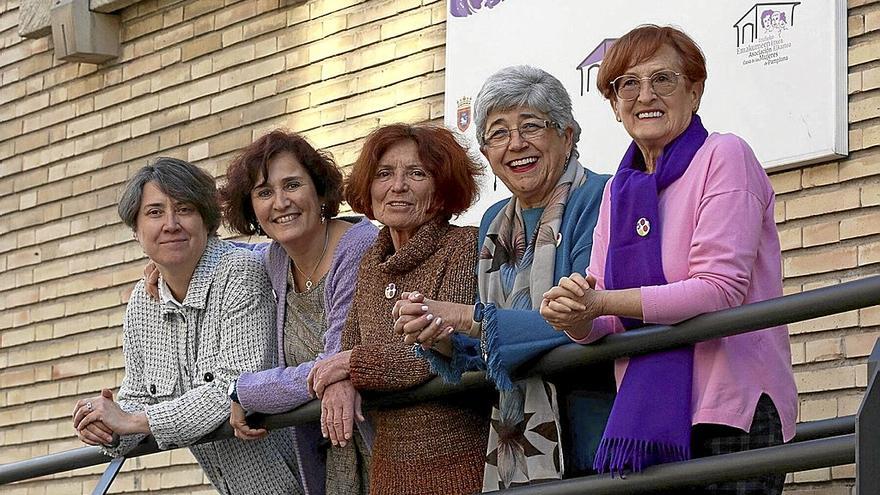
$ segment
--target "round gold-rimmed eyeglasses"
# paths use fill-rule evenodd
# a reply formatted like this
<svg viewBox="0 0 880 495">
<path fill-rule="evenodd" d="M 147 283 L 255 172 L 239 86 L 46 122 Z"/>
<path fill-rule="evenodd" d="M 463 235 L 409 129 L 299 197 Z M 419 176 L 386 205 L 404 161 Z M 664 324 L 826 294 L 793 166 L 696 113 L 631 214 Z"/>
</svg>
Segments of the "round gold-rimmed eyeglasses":
<svg viewBox="0 0 880 495">
<path fill-rule="evenodd" d="M 522 140 L 529 141 L 543 136 L 547 129 L 551 127 L 556 128 L 561 128 L 560 124 L 554 121 L 546 120 L 531 119 L 522 122 L 517 128 L 503 128 L 505 127 L 490 128 L 484 136 L 484 141 L 485 145 L 491 148 L 497 148 L 507 146 L 511 139 L 513 132 L 518 132 Z"/>
<path fill-rule="evenodd" d="M 620 100 L 627 101 L 632 101 L 639 97 L 641 90 L 642 81 L 649 80 L 651 84 L 652 91 L 658 96 L 664 97 L 669 96 L 674 92 L 678 85 L 679 79 L 684 74 L 670 70 L 661 70 L 647 77 L 638 77 L 626 74 L 616 78 L 610 83 L 613 89 L 615 94 Z"/>
</svg>

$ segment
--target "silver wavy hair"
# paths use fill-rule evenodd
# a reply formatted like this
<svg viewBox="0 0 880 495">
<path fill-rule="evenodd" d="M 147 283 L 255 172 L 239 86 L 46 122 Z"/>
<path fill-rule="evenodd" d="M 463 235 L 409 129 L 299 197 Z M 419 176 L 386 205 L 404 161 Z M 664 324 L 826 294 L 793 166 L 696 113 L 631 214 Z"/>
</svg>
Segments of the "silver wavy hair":
<svg viewBox="0 0 880 495">
<path fill-rule="evenodd" d="M 545 71 L 528 65 L 520 65 L 503 68 L 492 75 L 485 81 L 476 98 L 474 109 L 474 117 L 477 139 L 481 147 L 485 144 L 484 139 L 487 116 L 494 111 L 525 107 L 531 108 L 546 114 L 548 118 L 562 126 L 557 130 L 561 136 L 567 127 L 573 128 L 573 139 L 572 152 L 577 156 L 577 145 L 582 130 L 573 117 L 571 99 L 566 89 L 558 79 Z"/>
</svg>

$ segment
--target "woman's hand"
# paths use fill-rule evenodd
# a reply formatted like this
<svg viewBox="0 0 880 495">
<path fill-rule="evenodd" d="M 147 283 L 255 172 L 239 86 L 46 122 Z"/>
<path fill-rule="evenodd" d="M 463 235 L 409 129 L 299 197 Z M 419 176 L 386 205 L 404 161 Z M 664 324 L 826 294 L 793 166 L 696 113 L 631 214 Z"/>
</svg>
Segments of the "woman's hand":
<svg viewBox="0 0 880 495">
<path fill-rule="evenodd" d="M 232 401 L 231 406 L 230 420 L 229 421 L 234 430 L 235 437 L 244 440 L 258 440 L 264 438 L 268 435 L 268 431 L 264 428 L 251 428 L 247 423 L 245 410 L 239 403 Z"/>
<path fill-rule="evenodd" d="M 351 350 L 337 353 L 323 360 L 316 362 L 309 374 L 307 378 L 308 391 L 321 400 L 325 388 L 332 384 L 345 379 L 349 377 Z"/>
<path fill-rule="evenodd" d="M 455 330 L 469 332 L 474 307 L 470 305 L 431 300 L 416 292 L 404 292 L 396 303 L 392 311 L 392 317 L 395 318 L 394 329 L 398 334 L 403 335 L 405 344 L 421 344 L 423 349 L 428 349 L 440 342 L 448 339 Z"/>
<path fill-rule="evenodd" d="M 76 435 L 82 442 L 92 446 L 109 445 L 113 443 L 116 438 L 113 431 L 101 422 L 100 421 L 96 421 L 89 424 L 82 430 L 75 430 Z"/>
<path fill-rule="evenodd" d="M 602 298 L 600 292 L 594 290 L 596 280 L 591 277 L 586 279 L 578 273 L 574 273 L 570 276 L 562 278 L 557 286 L 544 293 L 540 309 L 540 313 L 550 325 L 559 330 L 567 331 L 574 336 L 586 336 L 591 328 L 591 323 L 593 319 L 604 314 L 602 306 Z"/>
<path fill-rule="evenodd" d="M 321 424 L 322 434 L 325 438 L 329 438 L 334 446 L 345 447 L 352 437 L 354 429 L 354 420 L 364 421 L 361 405 L 361 397 L 359 393 L 353 386 L 350 380 L 342 380 L 328 386 L 323 395 L 321 407 Z"/>
<path fill-rule="evenodd" d="M 156 300 L 160 299 L 158 286 L 159 272 L 157 265 L 151 260 L 144 267 L 145 290 L 149 296 Z"/>
<path fill-rule="evenodd" d="M 131 414 L 123 411 L 113 399 L 112 392 L 108 389 L 103 389 L 101 395 L 78 401 L 75 407 L 73 417 L 73 424 L 79 433 L 78 435 L 87 435 L 83 431 L 88 431 L 94 434 L 97 430 L 87 428 L 92 424 L 98 422 L 103 423 L 104 427 L 119 435 L 138 433 L 150 433 L 148 422 L 144 413 L 137 413 Z M 102 440 L 107 438 L 99 436 Z"/>
</svg>

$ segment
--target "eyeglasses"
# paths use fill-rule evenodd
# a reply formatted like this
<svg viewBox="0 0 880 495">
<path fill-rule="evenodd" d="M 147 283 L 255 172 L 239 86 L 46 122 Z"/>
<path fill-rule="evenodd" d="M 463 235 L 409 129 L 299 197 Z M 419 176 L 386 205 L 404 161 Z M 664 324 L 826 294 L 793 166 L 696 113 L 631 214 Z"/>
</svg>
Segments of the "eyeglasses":
<svg viewBox="0 0 880 495">
<path fill-rule="evenodd" d="M 632 101 L 640 96 L 642 80 L 651 80 L 651 88 L 656 95 L 663 97 L 669 96 L 674 92 L 677 87 L 679 79 L 683 74 L 670 70 L 661 70 L 648 77 L 637 77 L 630 75 L 622 75 L 614 79 L 611 83 L 612 88 L 619 99 L 625 101 Z"/>
<path fill-rule="evenodd" d="M 541 137 L 548 127 L 561 128 L 559 123 L 547 120 L 526 120 L 515 128 L 498 128 L 490 129 L 484 137 L 485 145 L 491 148 L 503 147 L 509 144 L 513 132 L 518 132 L 521 138 L 527 141 Z"/>
</svg>

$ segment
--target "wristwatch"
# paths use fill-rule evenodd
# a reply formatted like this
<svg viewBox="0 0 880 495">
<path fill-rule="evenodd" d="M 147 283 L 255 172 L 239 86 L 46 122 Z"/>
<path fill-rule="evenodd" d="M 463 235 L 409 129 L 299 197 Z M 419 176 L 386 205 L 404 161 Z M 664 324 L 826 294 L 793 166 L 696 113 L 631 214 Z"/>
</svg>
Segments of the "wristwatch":
<svg viewBox="0 0 880 495">
<path fill-rule="evenodd" d="M 484 315 L 484 310 L 485 308 L 483 303 L 477 302 L 474 306 L 474 310 L 472 318 L 472 322 L 471 327 L 469 332 L 469 336 L 474 337 L 479 337 L 482 332 L 482 322 Z"/>
<path fill-rule="evenodd" d="M 237 379 L 231 381 L 228 390 L 228 396 L 230 400 L 236 403 L 240 404 L 236 388 L 237 383 Z"/>
</svg>

